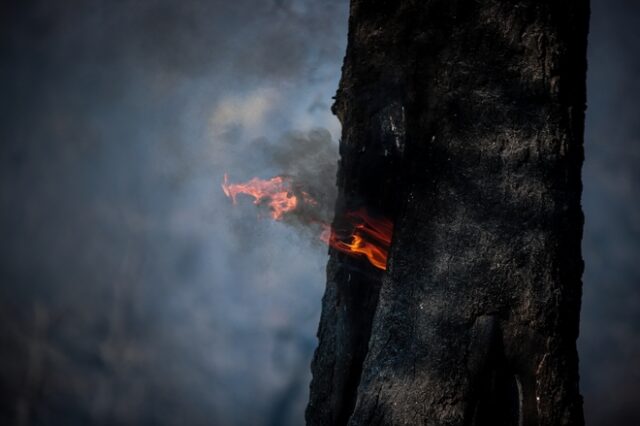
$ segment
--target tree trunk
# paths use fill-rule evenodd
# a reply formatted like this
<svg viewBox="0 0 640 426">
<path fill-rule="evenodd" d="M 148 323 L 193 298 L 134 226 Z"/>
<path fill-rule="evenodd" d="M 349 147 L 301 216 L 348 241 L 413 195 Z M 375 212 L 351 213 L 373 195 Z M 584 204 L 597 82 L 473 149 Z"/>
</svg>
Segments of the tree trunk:
<svg viewBox="0 0 640 426">
<path fill-rule="evenodd" d="M 395 226 L 387 271 L 377 270 L 362 259 L 331 251 L 309 402 L 307 410 L 307 425 L 583 425 L 582 402 L 578 387 L 578 361 L 575 342 L 578 335 L 582 271 L 581 244 L 583 217 L 580 205 L 588 15 L 588 0 L 365 0 L 352 0 L 348 47 L 334 110 L 343 126 L 335 222 L 348 211 L 361 206 L 394 220 Z"/>
</svg>

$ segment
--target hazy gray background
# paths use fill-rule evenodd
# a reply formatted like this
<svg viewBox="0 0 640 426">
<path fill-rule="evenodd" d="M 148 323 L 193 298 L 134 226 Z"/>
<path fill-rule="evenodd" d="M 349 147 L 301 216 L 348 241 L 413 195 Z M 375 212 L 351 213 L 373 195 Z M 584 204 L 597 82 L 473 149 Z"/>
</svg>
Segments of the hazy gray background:
<svg viewBox="0 0 640 426">
<path fill-rule="evenodd" d="M 346 0 L 41 1 L 0 1 L 0 425 L 301 425 L 324 280 L 326 249 L 294 227 L 256 218 L 256 208 L 245 199 L 234 209 L 219 188 L 224 171 L 234 180 L 280 173 L 332 175 L 332 168 L 313 169 L 336 159 L 339 124 L 328 109 L 338 81 L 345 44 L 348 7 Z M 640 195 L 636 187 L 640 180 L 640 14 L 637 1 L 594 0 L 591 35 L 584 205 L 586 216 L 584 251 L 586 266 L 580 350 L 585 411 L 590 425 L 640 425 Z M 316 144 L 323 147 L 314 153 L 302 148 Z"/>
</svg>

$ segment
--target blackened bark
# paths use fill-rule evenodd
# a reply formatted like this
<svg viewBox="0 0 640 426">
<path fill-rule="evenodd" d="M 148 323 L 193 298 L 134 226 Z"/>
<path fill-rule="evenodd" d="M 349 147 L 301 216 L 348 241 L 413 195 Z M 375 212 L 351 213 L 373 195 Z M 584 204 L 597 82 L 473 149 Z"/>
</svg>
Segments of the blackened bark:
<svg viewBox="0 0 640 426">
<path fill-rule="evenodd" d="M 359 205 L 395 220 L 395 228 L 387 272 L 379 272 L 362 260 L 332 251 L 315 356 L 307 421 L 308 425 L 581 425 L 583 420 L 576 351 L 583 265 L 580 252 L 583 218 L 580 205 L 584 115 L 588 0 L 365 0 L 352 0 L 347 54 L 334 109 L 343 124 L 336 217 Z"/>
</svg>

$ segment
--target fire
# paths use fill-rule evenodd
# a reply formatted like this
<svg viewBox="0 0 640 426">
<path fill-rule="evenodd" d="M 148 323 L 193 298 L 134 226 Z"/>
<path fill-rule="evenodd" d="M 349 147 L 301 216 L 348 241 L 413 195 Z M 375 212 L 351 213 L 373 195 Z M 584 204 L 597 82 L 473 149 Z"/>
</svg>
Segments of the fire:
<svg viewBox="0 0 640 426">
<path fill-rule="evenodd" d="M 386 270 L 389 246 L 390 247 L 393 228 L 392 222 L 387 219 L 377 219 L 370 217 L 364 209 L 346 213 L 346 218 L 352 223 L 353 229 L 346 241 L 338 237 L 336 232 L 327 224 L 320 238 L 328 245 L 337 250 L 350 255 L 361 256 L 365 256 L 372 265 L 379 269 Z"/>
<path fill-rule="evenodd" d="M 235 205 L 237 194 L 245 194 L 254 198 L 253 204 L 258 205 L 267 204 L 271 211 L 271 217 L 275 220 L 281 220 L 284 214 L 295 209 L 298 205 L 298 199 L 292 192 L 289 180 L 281 176 L 277 176 L 267 180 L 254 178 L 247 182 L 237 184 L 229 183 L 227 174 L 225 174 L 222 189 Z"/>
<path fill-rule="evenodd" d="M 344 218 L 351 228 L 347 233 L 348 235 L 344 238 L 343 232 L 337 233 L 330 225 L 325 223 L 321 224 L 323 231 L 320 235 L 320 239 L 334 249 L 352 256 L 364 256 L 376 268 L 386 270 L 387 259 L 393 231 L 393 225 L 391 221 L 385 218 L 375 218 L 369 215 L 364 208 L 346 213 Z M 318 206 L 318 202 L 307 193 L 301 190 L 299 197 L 293 192 L 290 180 L 285 177 L 277 176 L 270 179 L 264 179 L 254 178 L 244 183 L 229 183 L 225 173 L 222 188 L 226 196 L 230 198 L 235 205 L 238 194 L 244 194 L 254 198 L 254 205 L 268 205 L 271 211 L 271 217 L 275 220 L 282 220 L 285 214 L 292 212 L 302 204 L 310 206 Z"/>
</svg>

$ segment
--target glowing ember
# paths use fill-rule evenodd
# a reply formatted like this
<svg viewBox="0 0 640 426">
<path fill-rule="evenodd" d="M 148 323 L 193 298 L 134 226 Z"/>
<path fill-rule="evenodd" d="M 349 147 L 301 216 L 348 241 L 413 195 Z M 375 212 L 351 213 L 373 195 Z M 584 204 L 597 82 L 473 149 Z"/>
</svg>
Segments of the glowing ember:
<svg viewBox="0 0 640 426">
<path fill-rule="evenodd" d="M 346 218 L 353 222 L 353 231 L 346 241 L 339 238 L 329 225 L 326 225 L 321 237 L 323 241 L 335 249 L 344 253 L 357 256 L 365 256 L 372 265 L 379 269 L 386 270 L 387 259 L 393 230 L 393 224 L 388 219 L 376 219 L 369 216 L 364 209 L 347 213 Z"/>
<path fill-rule="evenodd" d="M 281 220 L 284 214 L 295 209 L 298 205 L 298 198 L 291 192 L 290 183 L 288 179 L 278 176 L 265 180 L 254 178 L 247 182 L 235 184 L 229 183 L 227 174 L 225 174 L 222 188 L 225 194 L 232 199 L 232 203 L 236 204 L 236 198 L 238 194 L 244 194 L 254 198 L 253 203 L 257 205 L 267 204 L 271 211 L 271 217 L 275 220 Z"/>
<path fill-rule="evenodd" d="M 369 216 L 364 208 L 346 213 L 345 218 L 351 228 L 346 238 L 341 238 L 329 224 L 321 224 L 323 231 L 319 238 L 334 249 L 352 256 L 364 256 L 376 268 L 386 270 L 387 259 L 393 231 L 393 223 L 387 219 L 380 219 Z M 314 207 L 318 205 L 317 201 L 304 191 L 300 191 L 300 199 L 293 193 L 289 179 L 284 177 L 278 176 L 266 180 L 254 178 L 244 183 L 229 183 L 225 173 L 222 188 L 235 205 L 238 194 L 244 194 L 254 198 L 254 205 L 268 205 L 271 211 L 271 217 L 275 220 L 281 220 L 285 214 L 293 211 L 302 204 Z"/>
</svg>

